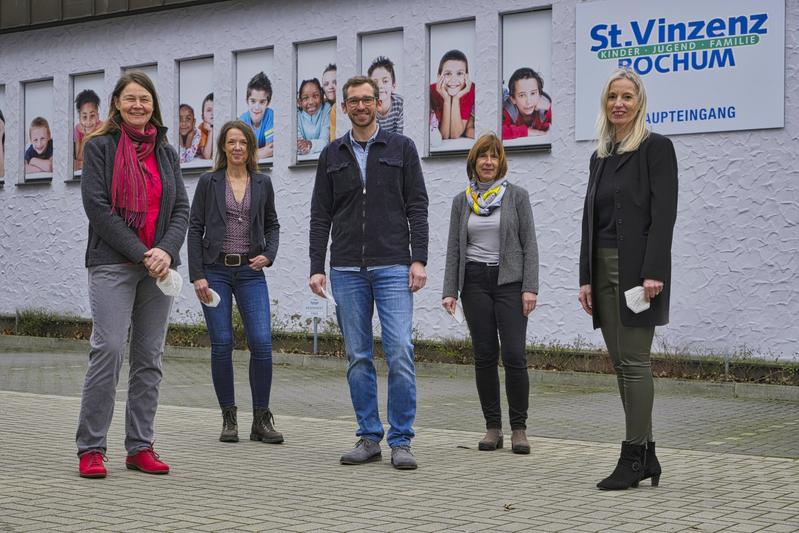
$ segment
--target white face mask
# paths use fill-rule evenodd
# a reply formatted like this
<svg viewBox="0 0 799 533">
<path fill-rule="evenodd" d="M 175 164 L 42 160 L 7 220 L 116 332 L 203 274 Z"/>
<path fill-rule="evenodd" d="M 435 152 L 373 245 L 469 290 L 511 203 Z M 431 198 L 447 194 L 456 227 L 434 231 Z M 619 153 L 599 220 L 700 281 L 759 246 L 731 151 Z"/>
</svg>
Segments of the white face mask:
<svg viewBox="0 0 799 533">
<path fill-rule="evenodd" d="M 162 280 L 160 279 L 156 280 L 156 285 L 165 295 L 174 297 L 179 295 L 181 291 L 183 283 L 182 276 L 175 270 L 170 269 L 168 275 Z"/>
</svg>

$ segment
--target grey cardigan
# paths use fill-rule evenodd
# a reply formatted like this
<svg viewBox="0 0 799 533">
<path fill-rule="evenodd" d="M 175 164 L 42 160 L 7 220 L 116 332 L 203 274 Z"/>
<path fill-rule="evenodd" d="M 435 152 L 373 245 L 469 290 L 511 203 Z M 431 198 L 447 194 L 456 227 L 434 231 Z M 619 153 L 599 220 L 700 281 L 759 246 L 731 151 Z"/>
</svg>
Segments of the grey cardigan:
<svg viewBox="0 0 799 533">
<path fill-rule="evenodd" d="M 502 201 L 502 207 L 500 213 L 500 260 L 498 278 L 499 285 L 517 282 L 522 282 L 521 292 L 532 292 L 537 294 L 539 290 L 538 275 L 539 268 L 537 244 L 533 216 L 528 193 L 525 189 L 510 183 Z M 457 297 L 464 283 L 467 241 L 467 223 L 471 213 L 464 192 L 460 192 L 453 199 L 450 220 L 443 291 L 443 297 Z"/>
<path fill-rule="evenodd" d="M 109 134 L 88 140 L 84 149 L 84 163 L 81 180 L 81 193 L 85 212 L 89 220 L 89 232 L 85 263 L 87 267 L 97 265 L 142 262 L 147 247 L 139 238 L 135 229 L 128 226 L 122 218 L 111 211 L 111 184 L 114 162 L 119 135 Z M 157 221 L 154 246 L 164 250 L 171 256 L 173 268 L 180 264 L 179 252 L 185 238 L 189 219 L 189 202 L 181 174 L 178 155 L 165 141 L 166 128 L 159 128 L 156 144 L 155 153 L 161 176 L 162 192 L 159 215 Z"/>
</svg>

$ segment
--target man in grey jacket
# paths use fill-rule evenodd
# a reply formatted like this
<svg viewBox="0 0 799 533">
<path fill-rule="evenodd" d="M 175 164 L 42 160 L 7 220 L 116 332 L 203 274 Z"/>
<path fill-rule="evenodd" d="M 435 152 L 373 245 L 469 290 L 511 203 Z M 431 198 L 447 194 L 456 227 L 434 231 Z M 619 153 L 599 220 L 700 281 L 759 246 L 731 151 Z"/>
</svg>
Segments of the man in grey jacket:
<svg viewBox="0 0 799 533">
<path fill-rule="evenodd" d="M 380 440 L 385 436 L 377 405 L 377 381 L 373 358 L 372 316 L 375 305 L 380 319 L 382 344 L 388 367 L 388 443 L 392 449 L 392 465 L 399 469 L 416 469 L 417 463 L 410 449 L 416 410 L 416 394 L 412 328 L 413 293 L 425 286 L 428 239 L 428 200 L 416 147 L 409 138 L 381 130 L 376 121 L 378 88 L 373 80 L 357 75 L 343 86 L 342 109 L 352 121 L 352 130 L 327 146 L 320 155 L 311 206 L 310 241 L 311 276 L 308 284 L 315 294 L 326 298 L 325 258 L 328 239 L 332 234 L 330 266 L 333 296 L 337 303 L 337 316 L 344 338 L 349 363 L 347 375 L 353 405 L 357 418 L 359 439 L 354 448 L 341 457 L 341 464 L 358 464 L 381 460 Z"/>
</svg>

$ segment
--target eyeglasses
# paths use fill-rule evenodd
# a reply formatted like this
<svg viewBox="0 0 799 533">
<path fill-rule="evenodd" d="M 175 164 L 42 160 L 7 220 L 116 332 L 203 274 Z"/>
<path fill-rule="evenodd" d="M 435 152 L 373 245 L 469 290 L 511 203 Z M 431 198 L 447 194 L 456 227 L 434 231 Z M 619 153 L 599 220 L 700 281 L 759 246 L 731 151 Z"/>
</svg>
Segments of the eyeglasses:
<svg viewBox="0 0 799 533">
<path fill-rule="evenodd" d="M 354 108 L 358 106 L 359 103 L 363 103 L 365 107 L 370 107 L 376 103 L 377 98 L 373 96 L 366 96 L 362 97 L 351 97 L 346 99 L 346 104 L 350 107 Z"/>
</svg>

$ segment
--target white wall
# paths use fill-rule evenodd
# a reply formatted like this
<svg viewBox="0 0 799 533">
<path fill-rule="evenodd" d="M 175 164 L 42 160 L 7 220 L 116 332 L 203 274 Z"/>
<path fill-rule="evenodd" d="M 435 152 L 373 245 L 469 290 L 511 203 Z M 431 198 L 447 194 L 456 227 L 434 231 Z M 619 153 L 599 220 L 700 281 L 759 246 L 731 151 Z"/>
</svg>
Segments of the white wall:
<svg viewBox="0 0 799 533">
<path fill-rule="evenodd" d="M 157 63 L 159 95 L 168 125 L 174 129 L 178 93 L 176 59 L 214 55 L 215 116 L 221 121 L 235 115 L 234 51 L 274 46 L 273 98 L 277 129 L 273 176 L 282 231 L 280 251 L 275 266 L 267 271 L 271 296 L 281 317 L 301 312 L 308 295 L 307 229 L 314 166 L 290 166 L 295 146 L 289 127 L 295 104 L 292 92 L 293 42 L 336 37 L 339 86 L 357 71 L 357 33 L 402 28 L 404 43 L 405 132 L 423 151 L 427 121 L 424 109 L 427 74 L 427 22 L 442 22 L 457 17 L 475 17 L 477 37 L 474 76 L 477 87 L 477 133 L 498 127 L 500 72 L 499 13 L 547 5 L 539 0 L 462 0 L 448 3 L 407 0 L 391 10 L 377 0 L 343 2 L 232 2 L 48 29 L 0 36 L 0 85 L 6 85 L 7 152 L 21 155 L 23 144 L 21 81 L 54 78 L 53 129 L 56 166 L 52 185 L 20 185 L 21 157 L 8 157 L 5 187 L 0 190 L 0 313 L 13 313 L 17 308 L 37 307 L 89 316 L 84 257 L 87 230 L 78 186 L 64 182 L 71 177 L 68 152 L 72 107 L 70 74 L 105 70 L 105 101 L 122 66 Z M 657 332 L 669 349 L 700 352 L 750 350 L 759 355 L 799 358 L 799 285 L 795 280 L 799 265 L 799 174 L 794 163 L 799 143 L 799 94 L 795 89 L 799 68 L 799 35 L 786 31 L 786 113 L 784 129 L 677 136 L 673 138 L 680 164 L 680 204 L 675 237 L 671 324 Z M 511 153 L 510 178 L 531 191 L 541 257 L 541 288 L 539 304 L 528 329 L 528 340 L 565 344 L 580 342 L 602 344 L 577 302 L 579 231 L 591 144 L 574 141 L 575 0 L 553 1 L 552 73 L 547 86 L 559 104 L 551 154 Z M 439 307 L 450 199 L 464 187 L 464 157 L 423 160 L 430 201 L 430 241 L 429 286 L 416 296 L 415 326 L 422 337 L 461 337 L 467 332 L 445 316 Z M 197 319 L 201 308 L 188 285 L 176 302 L 173 320 Z M 786 28 L 799 28 L 799 4 L 787 1 Z M 339 112 L 338 131 L 347 131 L 349 121 Z M 187 176 L 186 183 L 192 196 L 197 177 Z"/>
</svg>

